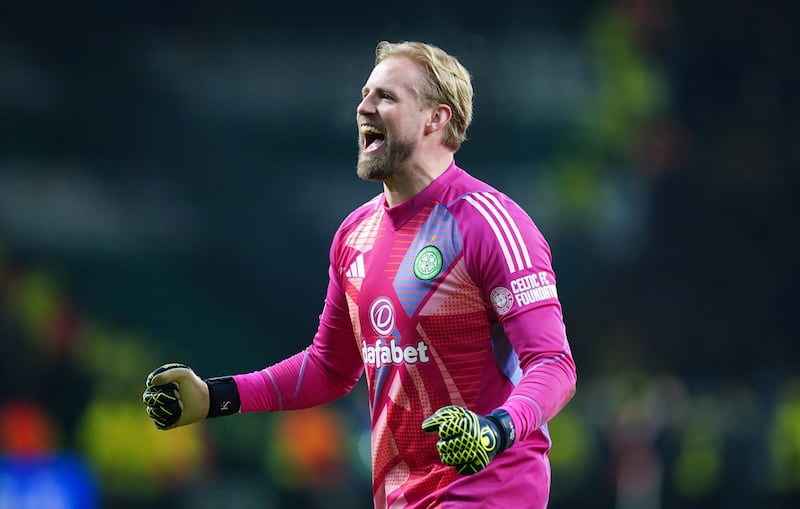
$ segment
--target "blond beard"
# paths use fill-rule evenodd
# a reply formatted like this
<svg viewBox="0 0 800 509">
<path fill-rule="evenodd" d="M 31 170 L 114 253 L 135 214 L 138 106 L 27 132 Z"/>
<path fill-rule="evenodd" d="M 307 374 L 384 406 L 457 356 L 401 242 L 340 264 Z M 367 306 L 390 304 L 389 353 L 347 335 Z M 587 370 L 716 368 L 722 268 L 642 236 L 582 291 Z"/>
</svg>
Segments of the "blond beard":
<svg viewBox="0 0 800 509">
<path fill-rule="evenodd" d="M 360 145 L 357 166 L 357 174 L 362 180 L 379 181 L 383 181 L 396 173 L 399 169 L 411 156 L 416 148 L 416 141 L 412 140 L 400 140 L 393 142 L 386 141 L 381 153 L 376 155 L 365 157 L 363 153 L 363 149 Z"/>
</svg>

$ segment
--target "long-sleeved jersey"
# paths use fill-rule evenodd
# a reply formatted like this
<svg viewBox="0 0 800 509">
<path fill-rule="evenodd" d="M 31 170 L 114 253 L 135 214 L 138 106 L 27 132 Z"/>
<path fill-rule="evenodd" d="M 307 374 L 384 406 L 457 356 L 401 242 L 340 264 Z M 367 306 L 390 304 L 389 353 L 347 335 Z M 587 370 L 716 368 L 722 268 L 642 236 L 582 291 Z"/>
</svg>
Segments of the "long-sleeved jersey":
<svg viewBox="0 0 800 509">
<path fill-rule="evenodd" d="M 443 174 L 412 199 L 388 208 L 382 194 L 353 211 L 336 231 L 330 251 L 329 284 L 317 334 L 308 349 L 263 370 L 234 377 L 240 392 L 243 412 L 305 408 L 334 400 L 349 392 L 365 372 L 372 420 L 373 499 L 376 508 L 546 507 L 550 487 L 548 421 L 567 403 L 575 389 L 576 375 L 559 303 L 549 247 L 529 216 L 511 199 L 452 164 Z M 500 407 L 508 411 L 516 427 L 517 443 L 497 456 L 482 472 L 462 477 L 451 467 L 441 465 L 435 445 L 438 436 L 421 431 L 422 420 L 444 405 L 462 405 L 482 415 Z"/>
</svg>

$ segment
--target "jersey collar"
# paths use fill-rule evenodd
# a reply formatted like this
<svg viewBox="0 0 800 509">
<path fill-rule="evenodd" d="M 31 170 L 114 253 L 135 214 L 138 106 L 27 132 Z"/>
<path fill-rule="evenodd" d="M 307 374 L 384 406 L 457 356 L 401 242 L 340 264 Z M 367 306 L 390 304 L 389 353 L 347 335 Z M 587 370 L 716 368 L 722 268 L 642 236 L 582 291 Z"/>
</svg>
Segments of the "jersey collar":
<svg viewBox="0 0 800 509">
<path fill-rule="evenodd" d="M 449 167 L 438 177 L 419 193 L 410 199 L 392 207 L 388 207 L 384 198 L 383 204 L 384 212 L 389 219 L 394 230 L 400 229 L 405 223 L 416 215 L 421 210 L 426 206 L 436 201 L 443 191 L 456 177 L 462 170 L 455 165 L 455 161 L 452 161 Z"/>
</svg>

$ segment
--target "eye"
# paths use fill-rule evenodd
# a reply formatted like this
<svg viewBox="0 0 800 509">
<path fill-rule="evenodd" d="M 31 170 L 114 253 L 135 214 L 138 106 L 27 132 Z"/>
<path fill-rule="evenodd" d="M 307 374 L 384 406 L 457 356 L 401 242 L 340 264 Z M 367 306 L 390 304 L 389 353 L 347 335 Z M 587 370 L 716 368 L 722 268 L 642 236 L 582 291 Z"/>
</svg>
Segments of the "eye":
<svg viewBox="0 0 800 509">
<path fill-rule="evenodd" d="M 380 92 L 379 95 L 380 98 L 383 99 L 389 100 L 393 100 L 393 97 L 389 94 L 386 92 Z"/>
</svg>

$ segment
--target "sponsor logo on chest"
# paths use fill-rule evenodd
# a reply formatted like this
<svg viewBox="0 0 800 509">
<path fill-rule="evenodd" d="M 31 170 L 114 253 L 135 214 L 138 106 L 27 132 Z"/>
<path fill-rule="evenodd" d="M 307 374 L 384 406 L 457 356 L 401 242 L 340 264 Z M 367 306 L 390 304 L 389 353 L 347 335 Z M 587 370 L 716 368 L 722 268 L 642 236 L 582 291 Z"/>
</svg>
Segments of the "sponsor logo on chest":
<svg viewBox="0 0 800 509">
<path fill-rule="evenodd" d="M 387 343 L 384 339 L 378 338 L 374 345 L 368 345 L 365 340 L 362 340 L 362 346 L 361 350 L 363 361 L 366 366 L 373 366 L 378 369 L 386 365 L 415 364 L 419 362 L 426 363 L 430 361 L 427 345 L 421 340 L 415 345 L 397 345 L 395 339 L 391 339 Z"/>
<path fill-rule="evenodd" d="M 380 368 L 387 365 L 414 364 L 419 362 L 426 363 L 430 361 L 427 344 L 421 339 L 415 344 L 403 344 L 395 338 L 396 328 L 396 314 L 394 305 L 389 297 L 381 296 L 375 299 L 369 307 L 369 318 L 371 327 L 378 337 L 373 344 L 368 344 L 366 340 L 362 338 L 361 347 L 362 358 L 365 365 Z"/>
</svg>

